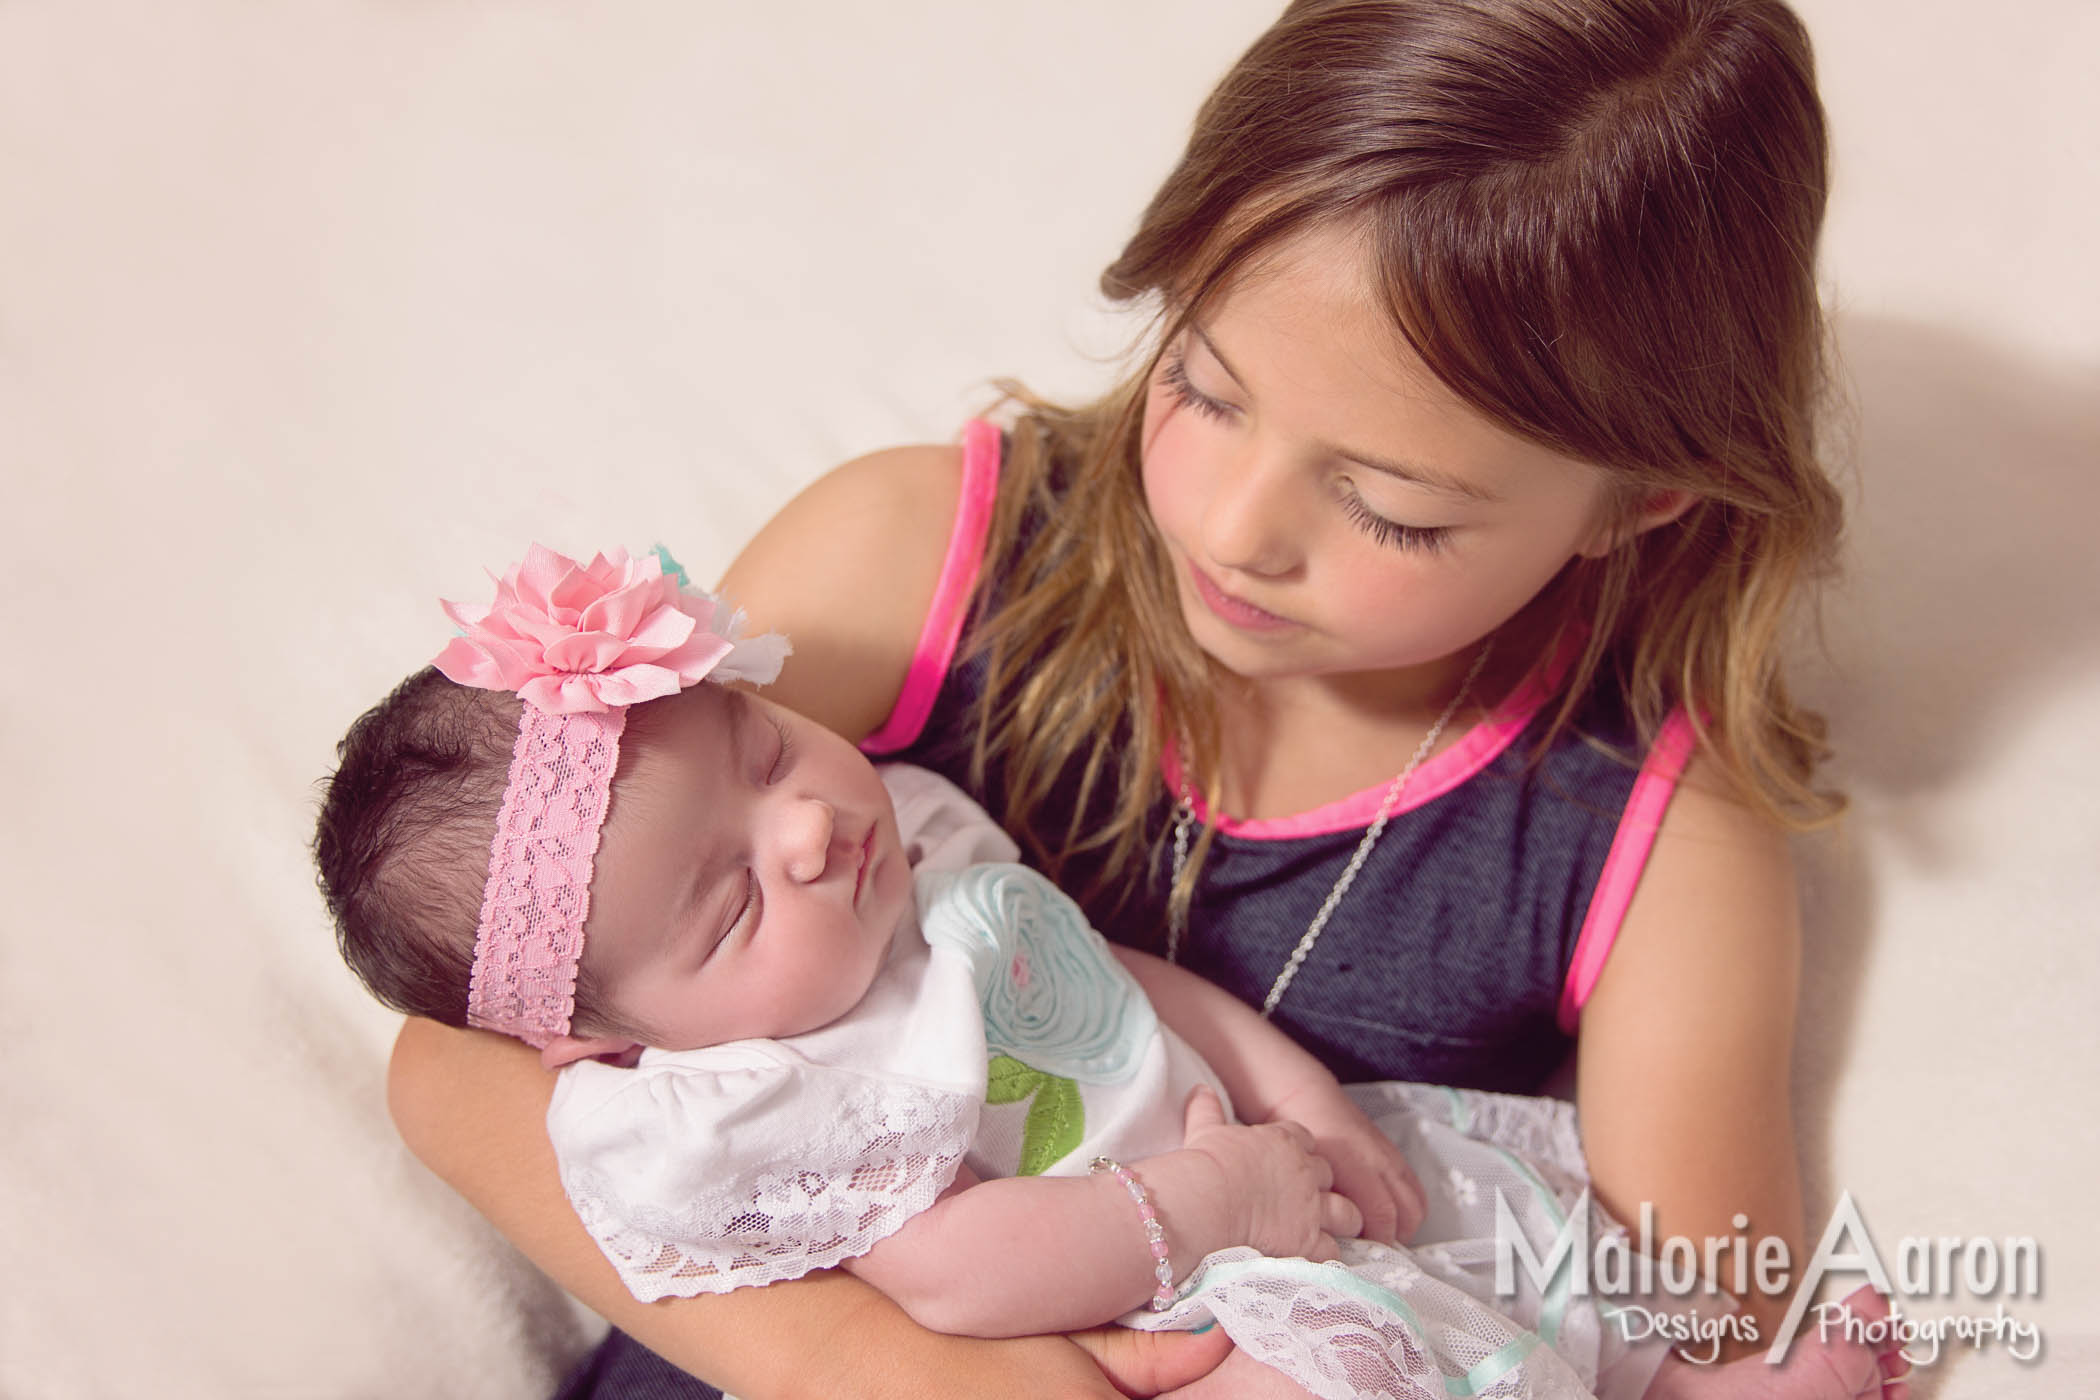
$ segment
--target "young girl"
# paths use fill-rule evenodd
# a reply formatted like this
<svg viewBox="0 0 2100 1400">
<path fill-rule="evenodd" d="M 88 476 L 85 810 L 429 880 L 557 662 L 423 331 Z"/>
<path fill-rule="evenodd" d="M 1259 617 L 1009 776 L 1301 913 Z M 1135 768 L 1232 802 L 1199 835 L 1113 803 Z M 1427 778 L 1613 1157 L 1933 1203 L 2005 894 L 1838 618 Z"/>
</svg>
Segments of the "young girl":
<svg viewBox="0 0 2100 1400">
<path fill-rule="evenodd" d="M 1315 1266 L 1373 1215 L 1412 1235 L 1426 1204 L 1400 1156 L 1322 1067 L 1248 1008 L 1173 965 L 1109 946 L 964 795 L 926 770 L 894 765 L 883 777 L 842 738 L 752 695 L 699 680 L 771 681 L 785 649 L 777 635 L 745 640 L 728 610 L 663 573 L 657 559 L 600 556 L 584 567 L 536 546 L 484 609 L 448 608 L 465 629 L 435 663 L 354 724 L 323 806 L 315 852 L 345 955 L 376 993 L 401 1009 L 517 1035 L 564 1072 L 548 1117 L 564 1183 L 580 1215 L 638 1299 L 727 1292 L 842 1264 L 942 1330 L 1000 1337 L 1101 1322 L 1149 1300 L 1161 1327 L 1221 1321 L 1242 1350 L 1212 1381 L 1227 1393 L 1438 1398 L 1455 1386 L 1503 1397 L 1641 1396 L 1665 1355 L 1661 1342 L 1631 1348 L 1588 1294 L 1491 1286 L 1496 1235 L 1519 1228 L 1533 1258 L 1549 1255 L 1570 1209 L 1584 1209 L 1581 1157 L 1564 1104 L 1389 1085 L 1384 1120 L 1435 1179 L 1429 1246 L 1406 1252 L 1350 1241 L 1350 1281 Z M 1740 1394 L 1737 1377 L 1678 1364 L 1655 1394 Z M 1228 1127 L 1215 1096 L 1222 1090 L 1268 1129 Z M 1786 1395 L 1836 1395 L 1825 1376 L 1796 1372 Z"/>
<path fill-rule="evenodd" d="M 1785 619 L 1838 534 L 1838 499 L 1813 457 L 1823 330 L 1813 280 L 1827 150 L 1805 33 L 1778 0 L 1311 0 L 1293 5 L 1224 79 L 1104 286 L 1160 312 L 1136 373 L 1094 405 L 1066 410 L 1025 400 L 1008 436 L 973 427 L 961 448 L 889 451 L 839 469 L 786 508 L 736 561 L 724 585 L 802 653 L 777 698 L 846 736 L 943 772 L 988 809 L 1114 940 L 1159 948 L 1260 1008 L 1340 1075 L 1528 1090 L 1576 1049 L 1575 1087 L 1597 1196 L 1622 1219 L 1649 1205 L 1665 1237 L 1777 1236 L 1803 1257 L 1788 1085 L 1799 939 L 1785 833 L 1835 810 L 1811 783 L 1819 729 L 1790 699 L 1779 664 Z M 827 1395 L 1113 1394 L 1070 1347 L 939 1341 L 846 1277 L 642 1308 L 627 1300 L 566 1208 L 540 1130 L 547 1089 L 529 1054 L 416 1021 L 397 1047 L 392 1105 L 408 1143 L 556 1277 L 659 1353 L 754 1400 L 807 1386 Z M 1754 1292 L 1739 1301 L 1769 1336 L 1786 1300 Z M 629 1343 L 616 1337 L 596 1374 L 619 1374 Z M 1439 714 L 1459 714 L 1417 763 Z"/>
</svg>

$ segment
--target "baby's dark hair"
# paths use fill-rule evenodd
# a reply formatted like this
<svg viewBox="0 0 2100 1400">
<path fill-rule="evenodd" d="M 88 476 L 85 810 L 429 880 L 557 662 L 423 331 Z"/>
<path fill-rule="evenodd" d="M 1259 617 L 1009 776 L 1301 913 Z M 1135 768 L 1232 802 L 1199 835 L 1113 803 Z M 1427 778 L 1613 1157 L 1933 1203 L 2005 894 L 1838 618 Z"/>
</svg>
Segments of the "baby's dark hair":
<svg viewBox="0 0 2100 1400">
<path fill-rule="evenodd" d="M 489 856 L 518 730 L 520 701 L 513 695 L 453 683 L 432 667 L 413 674 L 354 722 L 337 747 L 337 769 L 326 781 L 313 846 L 320 888 L 336 927 L 338 947 L 346 963 L 378 1000 L 404 1013 L 465 1027 L 473 952 Z M 598 997 L 580 967 L 572 1023 L 579 1033 L 629 1033 L 598 1012 Z"/>
</svg>

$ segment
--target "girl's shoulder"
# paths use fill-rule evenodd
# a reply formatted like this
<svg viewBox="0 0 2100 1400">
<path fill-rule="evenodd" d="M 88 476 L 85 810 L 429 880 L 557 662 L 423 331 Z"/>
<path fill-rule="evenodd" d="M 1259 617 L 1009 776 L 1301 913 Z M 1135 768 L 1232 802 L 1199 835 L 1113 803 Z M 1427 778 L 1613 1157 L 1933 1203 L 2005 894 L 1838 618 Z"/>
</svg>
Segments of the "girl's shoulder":
<svg viewBox="0 0 2100 1400">
<path fill-rule="evenodd" d="M 886 449 L 847 462 L 813 482 L 777 513 L 744 548 L 722 579 L 721 592 L 747 611 L 755 628 L 781 630 L 793 643 L 794 656 L 768 695 L 856 741 L 873 731 L 890 713 L 909 670 L 924 620 L 941 578 L 965 481 L 965 448 L 961 445 L 919 445 Z"/>
<path fill-rule="evenodd" d="M 1690 756 L 1655 832 L 1654 845 L 1601 976 L 1583 1012 L 1584 1055 L 1631 1070 L 1660 1043 L 1671 1044 L 1683 1063 L 1699 1065 L 1689 1076 L 1763 1076 L 1759 1087 L 1783 1098 L 1800 966 L 1801 928 L 1789 833 L 1752 805 L 1710 756 Z"/>
<path fill-rule="evenodd" d="M 1600 1193 L 1627 1202 L 1653 1202 L 1673 1234 L 1718 1236 L 1747 1213 L 1764 1233 L 1799 1242 L 1800 1204 L 1791 1112 L 1791 1065 L 1800 976 L 1801 931 L 1790 845 L 1786 831 L 1754 807 L 1710 758 L 1696 754 L 1686 765 L 1607 963 L 1583 1012 L 1576 1081 L 1585 1145 Z"/>
</svg>

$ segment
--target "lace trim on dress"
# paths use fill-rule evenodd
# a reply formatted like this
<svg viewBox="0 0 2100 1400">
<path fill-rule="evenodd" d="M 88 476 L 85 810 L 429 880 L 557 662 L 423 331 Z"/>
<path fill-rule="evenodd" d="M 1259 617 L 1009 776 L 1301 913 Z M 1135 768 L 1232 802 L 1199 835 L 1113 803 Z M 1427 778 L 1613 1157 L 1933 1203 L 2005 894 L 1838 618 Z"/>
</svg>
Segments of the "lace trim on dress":
<svg viewBox="0 0 2100 1400">
<path fill-rule="evenodd" d="M 646 1302 L 790 1280 L 865 1253 L 936 1199 L 952 1180 L 973 1135 L 978 1108 L 975 1098 L 926 1086 L 872 1080 L 840 1102 L 834 1115 L 811 1125 L 811 1137 L 798 1160 L 728 1174 L 718 1190 L 706 1192 L 676 1210 L 625 1200 L 605 1177 L 580 1166 L 564 1169 L 564 1184 L 579 1216 L 636 1297 Z"/>
<path fill-rule="evenodd" d="M 1265 1259 L 1246 1249 L 1222 1251 L 1206 1259 L 1170 1311 L 1145 1317 L 1127 1316 L 1126 1326 L 1193 1327 L 1215 1317 L 1238 1347 L 1325 1400 L 1448 1400 L 1455 1395 L 1490 1400 L 1593 1400 L 1589 1380 L 1519 1324 L 1420 1268 L 1406 1251 L 1355 1240 L 1343 1242 L 1341 1260 L 1323 1265 L 1300 1259 Z"/>
</svg>

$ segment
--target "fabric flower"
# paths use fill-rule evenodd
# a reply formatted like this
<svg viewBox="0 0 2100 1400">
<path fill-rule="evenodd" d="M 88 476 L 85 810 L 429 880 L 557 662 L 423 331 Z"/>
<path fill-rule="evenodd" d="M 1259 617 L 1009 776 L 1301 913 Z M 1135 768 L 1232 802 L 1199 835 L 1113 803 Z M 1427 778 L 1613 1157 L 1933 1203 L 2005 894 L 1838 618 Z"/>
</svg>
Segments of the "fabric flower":
<svg viewBox="0 0 2100 1400">
<path fill-rule="evenodd" d="M 1048 1076 L 1096 1085 L 1124 1083 L 1136 1073 L 1157 1026 L 1156 1015 L 1132 975 L 1113 956 L 1077 906 L 1041 875 L 1019 864 L 977 864 L 954 875 L 921 875 L 921 926 L 929 944 L 954 946 L 970 957 L 984 1015 L 987 1050 Z M 1025 979 L 1012 975 L 1017 965 L 1028 969 Z"/>
<path fill-rule="evenodd" d="M 463 631 L 432 662 L 454 683 L 517 693 L 524 702 L 550 714 L 602 712 L 670 695 L 703 679 L 770 682 L 790 649 L 779 633 L 743 639 L 743 614 L 701 590 L 681 588 L 656 555 L 631 556 L 621 549 L 597 555 L 586 565 L 534 543 L 522 562 L 498 580 L 495 600 L 487 607 L 445 602 L 444 611 Z"/>
</svg>

